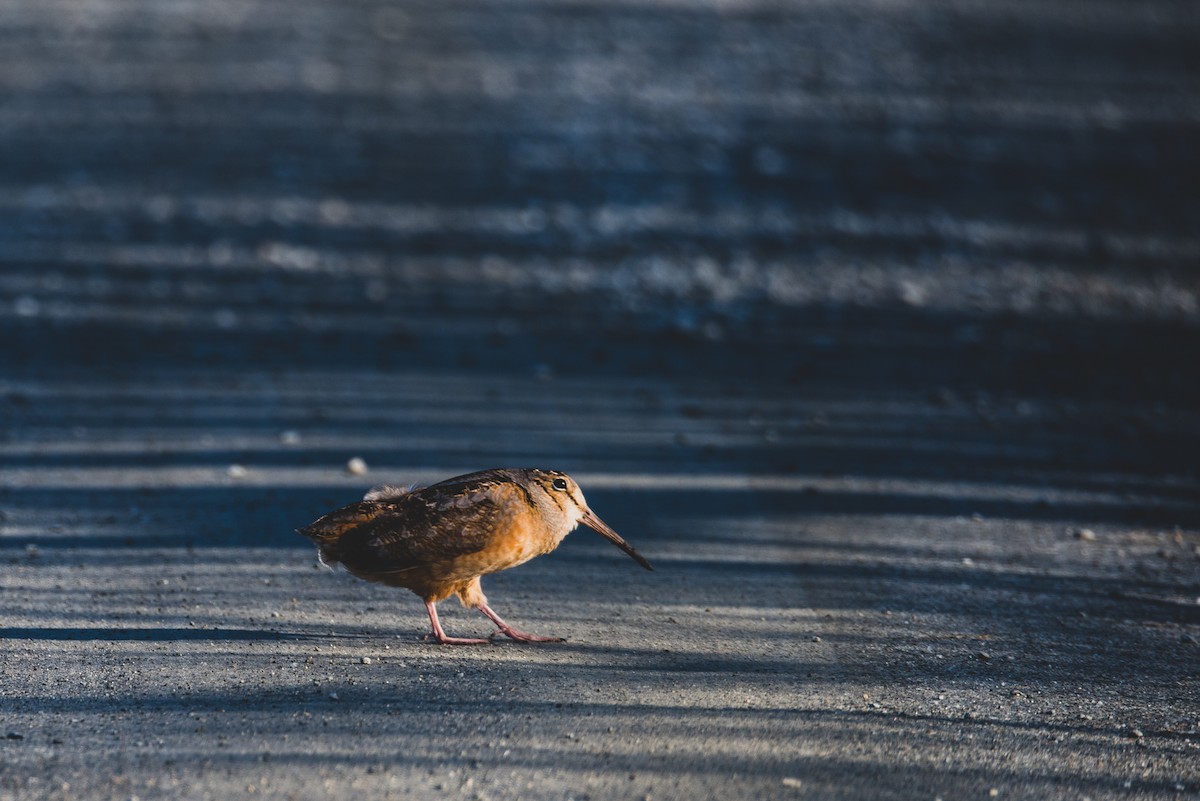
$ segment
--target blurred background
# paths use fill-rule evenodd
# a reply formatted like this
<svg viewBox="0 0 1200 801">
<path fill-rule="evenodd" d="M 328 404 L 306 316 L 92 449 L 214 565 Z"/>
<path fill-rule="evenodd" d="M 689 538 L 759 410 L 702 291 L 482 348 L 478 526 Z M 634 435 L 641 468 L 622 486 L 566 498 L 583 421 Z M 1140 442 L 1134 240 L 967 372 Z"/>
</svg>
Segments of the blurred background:
<svg viewBox="0 0 1200 801">
<path fill-rule="evenodd" d="M 528 462 L 567 450 L 592 467 L 677 465 L 724 459 L 741 471 L 993 474 L 1010 430 L 960 448 L 943 419 L 920 448 L 904 438 L 915 419 L 880 410 L 889 400 L 1019 427 L 1027 468 L 1135 473 L 1195 482 L 1200 343 L 1200 148 L 1200 25 L 1189 2 L 924 3 L 636 2 L 414 2 L 50 0 L 7 7 L 0 21 L 0 362 L 9 464 L 59 465 L 83 452 L 93 464 L 340 465 L 354 454 L 407 470 Z M 715 414 L 726 426 L 689 451 L 688 428 Z M 623 406 L 635 410 L 604 437 L 581 434 Z M 749 396 L 732 420 L 707 400 Z M 354 417 L 354 435 L 327 425 L 340 414 Z M 755 453 L 736 445 L 749 432 Z"/>
<path fill-rule="evenodd" d="M 356 456 L 391 474 L 564 460 L 576 469 L 645 472 L 702 468 L 746 474 L 954 476 L 994 482 L 1005 469 L 1034 485 L 1158 480 L 1184 495 L 1196 486 L 1200 364 L 1199 23 L 1188 2 L 931 3 L 623 2 L 165 2 L 53 0 L 9 7 L 1 20 L 0 334 L 6 457 L 10 467 L 174 468 L 301 487 L 333 480 L 325 473 L 247 475 L 245 467 L 335 470 Z M 298 510 L 274 509 L 251 526 L 287 533 Z"/>
</svg>

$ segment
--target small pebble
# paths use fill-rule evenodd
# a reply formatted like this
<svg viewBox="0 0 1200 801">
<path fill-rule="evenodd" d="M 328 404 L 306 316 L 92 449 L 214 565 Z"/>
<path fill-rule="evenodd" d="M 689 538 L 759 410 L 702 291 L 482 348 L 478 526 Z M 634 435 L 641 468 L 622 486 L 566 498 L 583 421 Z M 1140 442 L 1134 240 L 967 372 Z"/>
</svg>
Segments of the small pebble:
<svg viewBox="0 0 1200 801">
<path fill-rule="evenodd" d="M 1141 739 L 1144 737 L 1144 733 L 1139 729 L 1134 728 L 1128 731 L 1127 736 L 1132 739 Z"/>
<path fill-rule="evenodd" d="M 986 661 L 991 659 L 990 653 L 986 651 L 979 651 L 977 654 L 978 659 Z"/>
<path fill-rule="evenodd" d="M 16 741 L 25 739 L 23 735 L 16 732 L 8 732 L 6 735 L 6 739 Z"/>
<path fill-rule="evenodd" d="M 285 430 L 280 433 L 279 436 L 280 443 L 287 446 L 296 446 L 301 444 L 301 436 L 299 432 L 294 430 Z"/>
<path fill-rule="evenodd" d="M 361 658 L 361 664 L 368 665 L 372 664 L 373 660 L 369 657 L 365 656 Z"/>
<path fill-rule="evenodd" d="M 782 785 L 789 788 L 799 789 L 803 786 L 801 779 L 790 777 L 786 777 L 782 779 Z"/>
<path fill-rule="evenodd" d="M 14 302 L 14 310 L 19 317 L 32 317 L 38 315 L 40 308 L 40 303 L 36 298 L 29 296 L 21 296 Z"/>
<path fill-rule="evenodd" d="M 247 468 L 239 464 L 232 464 L 226 470 L 228 477 L 236 479 L 245 478 L 248 474 Z"/>
<path fill-rule="evenodd" d="M 369 469 L 365 460 L 360 457 L 352 457 L 346 464 L 346 472 L 352 475 L 363 475 L 367 473 Z"/>
<path fill-rule="evenodd" d="M 1075 528 L 1071 530 L 1072 536 L 1082 541 L 1091 542 L 1095 541 L 1098 538 L 1093 530 L 1086 528 Z"/>
<path fill-rule="evenodd" d="M 214 323 L 219 329 L 226 330 L 230 330 L 236 327 L 238 322 L 238 315 L 232 310 L 227 308 L 223 308 L 215 311 L 213 315 Z"/>
</svg>

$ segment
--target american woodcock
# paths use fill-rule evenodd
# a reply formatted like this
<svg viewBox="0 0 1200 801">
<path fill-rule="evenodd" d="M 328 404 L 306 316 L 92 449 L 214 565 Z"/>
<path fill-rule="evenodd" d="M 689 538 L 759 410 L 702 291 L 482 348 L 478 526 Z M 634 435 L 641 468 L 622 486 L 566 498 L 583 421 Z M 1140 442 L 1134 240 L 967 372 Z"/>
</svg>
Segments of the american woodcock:
<svg viewBox="0 0 1200 801">
<path fill-rule="evenodd" d="M 423 599 L 432 625 L 432 638 L 443 644 L 488 643 L 488 639 L 447 637 L 439 622 L 436 603 L 456 594 L 464 606 L 478 609 L 495 623 L 501 634 L 526 643 L 562 641 L 523 632 L 507 623 L 489 607 L 479 577 L 504 570 L 553 551 L 580 522 L 602 535 L 650 571 L 650 563 L 590 510 L 576 482 L 563 472 L 534 469 L 492 469 L 452 478 L 424 488 L 380 487 L 368 492 L 363 500 L 329 513 L 298 532 L 316 543 L 321 561 L 330 566 L 339 563 L 357 577 L 411 590 Z"/>
</svg>

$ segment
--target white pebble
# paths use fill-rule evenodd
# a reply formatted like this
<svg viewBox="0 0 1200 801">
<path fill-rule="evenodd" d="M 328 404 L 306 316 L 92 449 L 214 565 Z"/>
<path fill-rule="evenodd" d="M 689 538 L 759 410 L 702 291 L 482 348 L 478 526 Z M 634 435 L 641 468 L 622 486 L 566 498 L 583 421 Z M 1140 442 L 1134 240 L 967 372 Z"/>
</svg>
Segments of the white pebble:
<svg viewBox="0 0 1200 801">
<path fill-rule="evenodd" d="M 369 469 L 367 463 L 360 457 L 352 457 L 346 464 L 346 471 L 352 475 L 363 475 L 367 473 Z"/>
<path fill-rule="evenodd" d="M 29 296 L 22 296 L 16 299 L 14 306 L 14 310 L 19 317 L 33 317 L 38 315 L 40 310 L 40 303 L 36 298 Z"/>
<path fill-rule="evenodd" d="M 247 468 L 239 464 L 232 464 L 227 469 L 227 475 L 231 478 L 238 479 L 245 478 L 248 474 Z"/>
<path fill-rule="evenodd" d="M 218 328 L 224 330 L 232 330 L 238 325 L 238 314 L 231 309 L 225 308 L 217 309 L 213 314 L 214 323 Z"/>
</svg>

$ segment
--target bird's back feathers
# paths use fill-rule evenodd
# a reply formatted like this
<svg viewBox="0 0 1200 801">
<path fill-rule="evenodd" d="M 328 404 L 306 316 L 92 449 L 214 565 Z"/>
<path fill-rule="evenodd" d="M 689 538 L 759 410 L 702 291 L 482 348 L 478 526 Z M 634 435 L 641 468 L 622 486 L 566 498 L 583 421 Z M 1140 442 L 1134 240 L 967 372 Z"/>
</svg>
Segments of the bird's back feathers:
<svg viewBox="0 0 1200 801">
<path fill-rule="evenodd" d="M 396 493 L 394 487 L 376 488 L 363 500 L 331 512 L 297 531 L 317 544 L 322 560 L 327 564 L 340 563 L 356 574 L 398 573 L 482 550 L 496 531 L 503 529 L 513 515 L 528 507 L 527 492 L 505 470 L 490 470 L 455 478 L 424 488 Z"/>
</svg>

